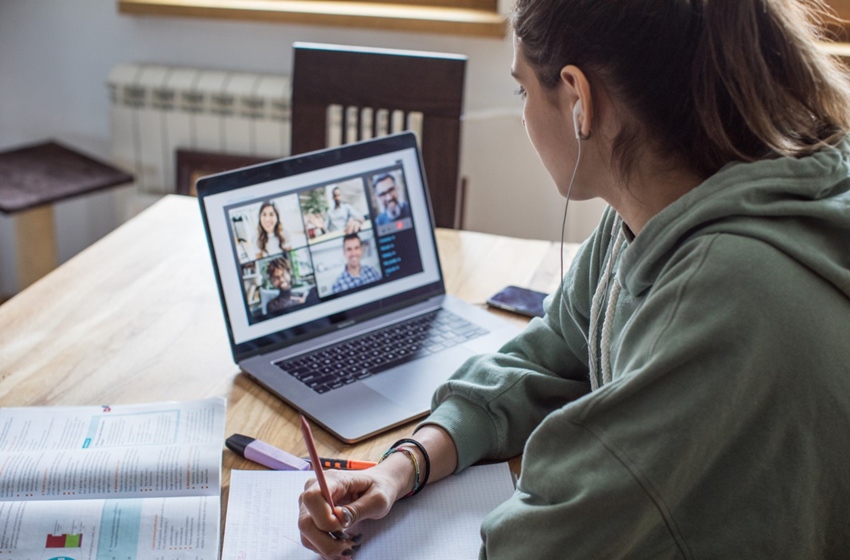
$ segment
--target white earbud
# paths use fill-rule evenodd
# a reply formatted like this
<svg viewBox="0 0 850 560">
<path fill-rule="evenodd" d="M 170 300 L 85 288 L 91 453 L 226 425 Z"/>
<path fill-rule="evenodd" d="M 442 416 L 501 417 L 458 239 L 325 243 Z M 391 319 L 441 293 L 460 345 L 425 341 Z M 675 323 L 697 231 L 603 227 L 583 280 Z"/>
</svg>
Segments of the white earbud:
<svg viewBox="0 0 850 560">
<path fill-rule="evenodd" d="M 578 100 L 574 106 L 573 111 L 573 115 L 575 134 L 577 140 L 581 139 L 579 118 L 582 114 L 583 110 L 581 100 Z"/>
</svg>

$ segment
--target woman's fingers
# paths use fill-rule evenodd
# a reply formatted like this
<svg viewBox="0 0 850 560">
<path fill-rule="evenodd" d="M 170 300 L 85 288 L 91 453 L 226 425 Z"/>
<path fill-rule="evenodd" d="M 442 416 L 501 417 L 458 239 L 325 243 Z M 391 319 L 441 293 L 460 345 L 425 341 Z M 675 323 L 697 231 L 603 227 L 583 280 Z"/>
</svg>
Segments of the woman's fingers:
<svg viewBox="0 0 850 560">
<path fill-rule="evenodd" d="M 316 481 L 312 479 L 305 485 L 305 490 L 299 498 L 301 507 L 299 517 L 299 527 L 302 545 L 318 553 L 326 558 L 335 558 L 349 556 L 359 548 L 360 535 L 345 530 L 353 524 L 351 514 L 346 507 L 338 507 L 333 510 L 325 500 Z M 345 489 L 349 486 L 340 482 L 335 475 L 329 475 L 328 482 L 331 492 L 336 495 L 336 499 L 345 500 L 347 496 Z"/>
<path fill-rule="evenodd" d="M 387 491 L 388 483 L 372 469 L 364 471 L 329 471 L 325 473 L 329 489 L 337 506 L 333 510 L 324 498 L 318 485 L 314 479 L 308 481 L 299 499 L 301 507 L 299 519 L 299 526 L 303 545 L 328 558 L 348 556 L 359 549 L 360 534 L 355 528 L 356 523 L 364 519 L 384 517 L 390 510 L 392 503 Z"/>
<path fill-rule="evenodd" d="M 339 519 L 323 496 L 320 488 L 315 479 L 310 479 L 305 485 L 304 491 L 299 498 L 301 506 L 301 516 L 308 515 L 319 530 L 327 532 L 333 532 L 341 529 L 342 525 Z M 334 495 L 338 495 L 337 482 L 334 477 L 326 475 L 330 491 Z M 344 496 L 335 496 L 335 500 L 340 498 Z"/>
<path fill-rule="evenodd" d="M 316 552 L 326 558 L 332 558 L 349 556 L 359 548 L 360 534 L 341 531 L 330 533 L 317 527 L 310 516 L 306 514 L 303 507 L 299 520 L 299 528 L 301 532 L 301 541 L 303 546 Z"/>
</svg>

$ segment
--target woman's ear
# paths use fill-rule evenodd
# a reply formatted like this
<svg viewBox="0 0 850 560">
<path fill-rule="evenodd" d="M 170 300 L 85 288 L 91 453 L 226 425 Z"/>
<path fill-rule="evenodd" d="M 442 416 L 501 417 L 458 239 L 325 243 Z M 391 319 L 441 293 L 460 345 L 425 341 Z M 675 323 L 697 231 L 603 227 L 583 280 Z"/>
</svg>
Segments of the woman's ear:
<svg viewBox="0 0 850 560">
<path fill-rule="evenodd" d="M 575 128 L 577 137 L 584 139 L 589 138 L 593 123 L 593 102 L 589 80 L 581 70 L 573 65 L 564 66 L 560 73 L 561 83 L 566 89 L 567 99 L 571 104 L 571 111 L 573 115 Z"/>
</svg>

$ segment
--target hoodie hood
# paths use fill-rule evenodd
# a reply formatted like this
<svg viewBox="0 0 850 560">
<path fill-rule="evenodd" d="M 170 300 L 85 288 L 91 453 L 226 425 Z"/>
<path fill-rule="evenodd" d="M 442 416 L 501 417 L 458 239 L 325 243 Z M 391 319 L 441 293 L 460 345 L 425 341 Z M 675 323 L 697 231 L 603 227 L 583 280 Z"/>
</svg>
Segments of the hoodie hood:
<svg viewBox="0 0 850 560">
<path fill-rule="evenodd" d="M 749 163 L 731 163 L 648 221 L 643 230 L 623 252 L 618 273 L 624 288 L 632 295 L 639 297 L 654 284 L 672 255 L 689 240 L 697 236 L 720 233 L 747 236 L 767 243 L 799 262 L 850 297 L 850 141 L 846 140 L 836 147 L 826 148 L 810 156 L 799 158 L 788 157 Z"/>
</svg>

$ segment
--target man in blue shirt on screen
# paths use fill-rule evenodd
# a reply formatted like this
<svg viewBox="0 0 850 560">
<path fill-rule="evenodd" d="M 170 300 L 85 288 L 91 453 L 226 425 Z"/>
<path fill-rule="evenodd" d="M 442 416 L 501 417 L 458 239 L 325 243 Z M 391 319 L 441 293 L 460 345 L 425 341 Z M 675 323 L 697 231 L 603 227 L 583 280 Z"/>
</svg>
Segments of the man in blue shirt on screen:
<svg viewBox="0 0 850 560">
<path fill-rule="evenodd" d="M 363 255 L 363 248 L 362 243 L 359 237 L 356 233 L 348 234 L 343 237 L 343 246 L 346 262 L 346 267 L 334 283 L 332 287 L 332 292 L 337 293 L 369 283 L 379 280 L 381 276 L 380 272 L 373 268 L 360 262 Z"/>
</svg>

